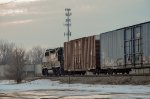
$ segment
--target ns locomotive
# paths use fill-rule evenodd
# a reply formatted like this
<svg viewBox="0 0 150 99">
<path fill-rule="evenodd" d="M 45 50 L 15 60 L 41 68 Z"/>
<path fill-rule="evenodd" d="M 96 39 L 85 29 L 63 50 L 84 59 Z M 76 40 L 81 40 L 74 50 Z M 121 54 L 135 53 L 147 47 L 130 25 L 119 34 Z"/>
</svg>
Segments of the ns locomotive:
<svg viewBox="0 0 150 99">
<path fill-rule="evenodd" d="M 45 57 L 47 61 L 43 62 L 43 74 L 47 75 L 49 69 L 52 69 L 54 74 L 56 75 L 67 74 L 83 74 L 83 75 L 88 71 L 93 73 L 94 74 L 98 74 L 102 73 L 107 74 L 120 73 L 124 74 L 125 73 L 129 74 L 130 73 L 132 69 L 139 69 L 148 68 L 150 71 L 150 22 L 145 22 L 147 23 L 143 23 L 130 26 L 100 34 L 101 35 L 97 35 L 86 37 L 81 38 L 69 41 L 64 43 L 64 48 L 59 48 L 48 50 L 45 52 Z M 52 61 L 59 64 L 51 64 L 50 66 L 51 61 Z M 49 53 L 49 55 L 46 54 L 47 53 Z"/>
</svg>

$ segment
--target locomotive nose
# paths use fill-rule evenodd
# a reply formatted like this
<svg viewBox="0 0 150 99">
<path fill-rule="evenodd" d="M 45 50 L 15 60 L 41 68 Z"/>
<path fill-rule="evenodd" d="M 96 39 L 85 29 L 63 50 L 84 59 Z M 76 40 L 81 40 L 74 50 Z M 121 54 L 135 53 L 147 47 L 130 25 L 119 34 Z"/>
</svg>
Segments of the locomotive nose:
<svg viewBox="0 0 150 99">
<path fill-rule="evenodd" d="M 42 62 L 47 62 L 47 59 L 44 57 L 43 56 Z"/>
</svg>

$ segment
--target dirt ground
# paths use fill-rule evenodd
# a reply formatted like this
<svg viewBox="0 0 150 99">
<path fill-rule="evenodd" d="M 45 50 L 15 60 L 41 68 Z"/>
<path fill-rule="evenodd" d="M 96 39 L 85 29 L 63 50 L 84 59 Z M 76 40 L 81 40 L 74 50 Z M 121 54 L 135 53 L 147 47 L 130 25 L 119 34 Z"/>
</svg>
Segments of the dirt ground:
<svg viewBox="0 0 150 99">
<path fill-rule="evenodd" d="M 71 77 L 67 76 L 69 77 L 49 77 L 50 80 L 56 81 L 60 81 L 62 83 L 75 83 L 90 84 L 105 84 L 120 85 L 130 85 L 128 84 L 137 85 L 146 85 L 150 84 L 150 76 L 121 76 L 123 77 L 118 76 L 100 77 Z"/>
</svg>

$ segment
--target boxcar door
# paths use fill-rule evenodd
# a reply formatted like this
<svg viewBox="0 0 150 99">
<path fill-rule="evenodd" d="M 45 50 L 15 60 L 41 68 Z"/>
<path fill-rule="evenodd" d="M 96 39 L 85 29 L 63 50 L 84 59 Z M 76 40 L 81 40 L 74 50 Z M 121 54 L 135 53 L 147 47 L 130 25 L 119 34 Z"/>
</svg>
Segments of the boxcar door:
<svg viewBox="0 0 150 99">
<path fill-rule="evenodd" d="M 136 26 L 136 28 L 135 26 L 133 30 L 134 34 L 133 32 L 134 38 L 133 42 L 134 44 L 134 55 L 133 53 L 134 59 L 134 64 L 137 68 L 138 67 L 142 65 L 142 41 L 141 30 L 141 26 Z"/>
<path fill-rule="evenodd" d="M 125 29 L 124 40 L 124 45 L 125 49 L 124 47 L 125 57 L 125 66 L 127 67 L 131 67 L 133 64 L 133 42 L 132 44 L 133 40 L 133 34 L 132 30 L 133 32 L 132 28 L 127 28 Z"/>
<path fill-rule="evenodd" d="M 141 34 L 141 26 L 133 26 L 135 27 L 130 27 L 125 29 L 124 40 L 124 44 L 125 46 L 124 51 L 125 55 L 124 53 L 125 59 L 125 66 L 128 67 L 132 67 L 132 66 L 136 67 L 141 66 L 142 62 L 141 59 L 142 61 L 142 46 L 141 39 L 142 41 Z"/>
</svg>

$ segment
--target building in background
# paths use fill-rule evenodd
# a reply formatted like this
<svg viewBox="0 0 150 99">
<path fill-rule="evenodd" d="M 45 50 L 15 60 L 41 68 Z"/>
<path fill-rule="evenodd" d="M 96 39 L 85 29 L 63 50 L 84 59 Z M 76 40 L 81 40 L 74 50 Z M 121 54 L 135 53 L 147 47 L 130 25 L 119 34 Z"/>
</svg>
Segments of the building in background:
<svg viewBox="0 0 150 99">
<path fill-rule="evenodd" d="M 41 72 L 42 68 L 41 70 L 41 64 L 36 64 L 38 65 L 32 64 L 27 64 L 29 65 L 25 65 L 23 71 L 24 75 L 27 77 L 32 77 L 41 76 L 42 74 L 42 70 Z M 5 79 L 5 76 L 6 68 L 8 68 L 8 65 L 0 65 L 0 79 Z"/>
</svg>

